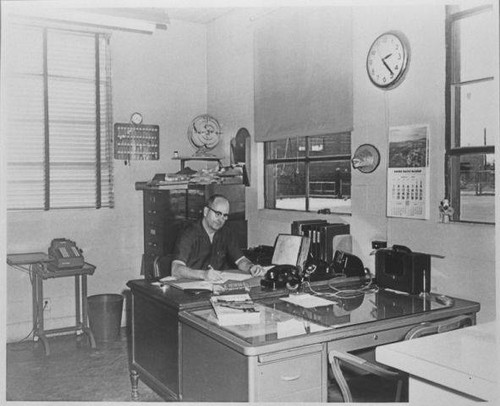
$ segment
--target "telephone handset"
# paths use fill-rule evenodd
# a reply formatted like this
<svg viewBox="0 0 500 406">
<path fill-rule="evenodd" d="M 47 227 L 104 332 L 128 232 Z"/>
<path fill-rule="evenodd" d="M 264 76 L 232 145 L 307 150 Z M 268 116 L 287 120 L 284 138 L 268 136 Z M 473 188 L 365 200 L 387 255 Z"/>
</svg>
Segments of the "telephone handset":
<svg viewBox="0 0 500 406">
<path fill-rule="evenodd" d="M 84 266 L 84 259 L 82 254 L 82 250 L 78 248 L 74 242 L 68 239 L 62 238 L 57 238 L 52 241 L 47 254 L 52 258 L 52 262 L 49 264 L 52 269 L 78 268 Z"/>
<path fill-rule="evenodd" d="M 348 277 L 355 277 L 353 276 L 362 277 L 365 275 L 365 269 L 362 262 L 359 258 L 354 255 L 345 252 L 340 250 L 337 250 L 334 255 L 333 261 L 330 266 L 336 274 L 344 274 Z"/>
<path fill-rule="evenodd" d="M 300 273 L 299 268 L 291 265 L 276 265 L 268 270 L 265 276 L 261 281 L 261 286 L 265 288 L 274 289 L 286 288 L 290 290 L 296 290 L 300 286 L 302 279 Z"/>
</svg>

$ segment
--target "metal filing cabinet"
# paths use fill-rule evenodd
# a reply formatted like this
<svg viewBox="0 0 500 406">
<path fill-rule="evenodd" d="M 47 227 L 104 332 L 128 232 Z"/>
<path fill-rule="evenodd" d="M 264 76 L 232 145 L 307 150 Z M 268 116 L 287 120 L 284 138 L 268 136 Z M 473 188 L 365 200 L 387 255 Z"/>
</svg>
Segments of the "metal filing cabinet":
<svg viewBox="0 0 500 406">
<path fill-rule="evenodd" d="M 149 186 L 144 182 L 136 182 L 135 189 L 143 191 L 144 250 L 141 268 L 141 273 L 148 279 L 170 275 L 174 247 L 178 236 L 189 223 L 200 218 L 206 199 L 213 194 L 217 193 L 225 196 L 229 199 L 231 208 L 227 224 L 233 231 L 237 237 L 242 249 L 247 249 L 247 226 L 245 218 L 245 185 L 191 185 L 187 188 L 171 189 L 161 189 Z"/>
</svg>

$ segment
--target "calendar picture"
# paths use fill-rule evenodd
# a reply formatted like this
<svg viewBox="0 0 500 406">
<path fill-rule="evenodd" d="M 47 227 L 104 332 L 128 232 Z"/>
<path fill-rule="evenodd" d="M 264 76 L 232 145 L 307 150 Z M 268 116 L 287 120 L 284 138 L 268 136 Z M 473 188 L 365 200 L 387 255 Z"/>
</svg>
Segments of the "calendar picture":
<svg viewBox="0 0 500 406">
<path fill-rule="evenodd" d="M 387 204 L 387 216 L 420 219 L 427 219 L 429 214 L 428 178 L 429 174 L 428 155 L 429 135 L 428 126 L 424 125 L 391 127 L 389 131 L 389 144 Z"/>
</svg>

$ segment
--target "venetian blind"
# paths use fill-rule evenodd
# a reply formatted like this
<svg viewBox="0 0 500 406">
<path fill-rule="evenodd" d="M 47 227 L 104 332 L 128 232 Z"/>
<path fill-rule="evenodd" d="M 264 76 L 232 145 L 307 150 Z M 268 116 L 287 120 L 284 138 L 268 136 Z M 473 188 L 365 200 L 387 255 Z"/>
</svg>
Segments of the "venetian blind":
<svg viewBox="0 0 500 406">
<path fill-rule="evenodd" d="M 113 207 L 112 137 L 110 61 L 108 48 L 109 38 L 103 34 L 21 25 L 9 26 L 6 42 L 7 72 L 6 90 L 7 128 L 7 209 L 38 209 L 108 207 Z"/>
<path fill-rule="evenodd" d="M 312 135 L 322 135 L 352 131 L 353 122 L 352 103 L 352 39 L 351 12 L 350 8 L 336 7 L 301 8 L 279 9 L 261 20 L 255 30 L 254 40 L 255 66 L 255 136 L 257 141 L 268 141 L 292 137 Z"/>
</svg>

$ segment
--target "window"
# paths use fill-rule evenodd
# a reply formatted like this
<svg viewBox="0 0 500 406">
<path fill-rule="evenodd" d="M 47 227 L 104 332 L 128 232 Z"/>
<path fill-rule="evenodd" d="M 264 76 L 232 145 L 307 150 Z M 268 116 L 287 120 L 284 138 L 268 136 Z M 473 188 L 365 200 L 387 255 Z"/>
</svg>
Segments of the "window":
<svg viewBox="0 0 500 406">
<path fill-rule="evenodd" d="M 493 102 L 497 94 L 495 90 L 497 80 L 494 75 L 499 71 L 492 57 L 498 50 L 494 33 L 494 14 L 491 6 L 483 6 L 463 11 L 456 6 L 447 7 L 447 78 L 446 183 L 447 193 L 455 210 L 453 220 L 460 221 L 494 223 L 495 209 L 495 167 L 494 146 L 495 138 L 499 136 L 497 104 Z"/>
<path fill-rule="evenodd" d="M 6 76 L 4 81 L 6 118 L 7 154 L 7 206 L 9 210 L 21 210 L 113 207 L 111 88 L 109 58 L 109 38 L 104 34 L 64 30 L 53 27 L 31 26 L 16 24 L 8 28 L 6 39 Z"/>
<path fill-rule="evenodd" d="M 343 133 L 326 136 L 316 136 L 289 138 L 265 143 L 265 194 L 266 208 L 296 210 L 316 212 L 322 210 L 333 213 L 351 213 L 351 174 L 350 170 L 351 146 L 351 133 Z"/>
</svg>

